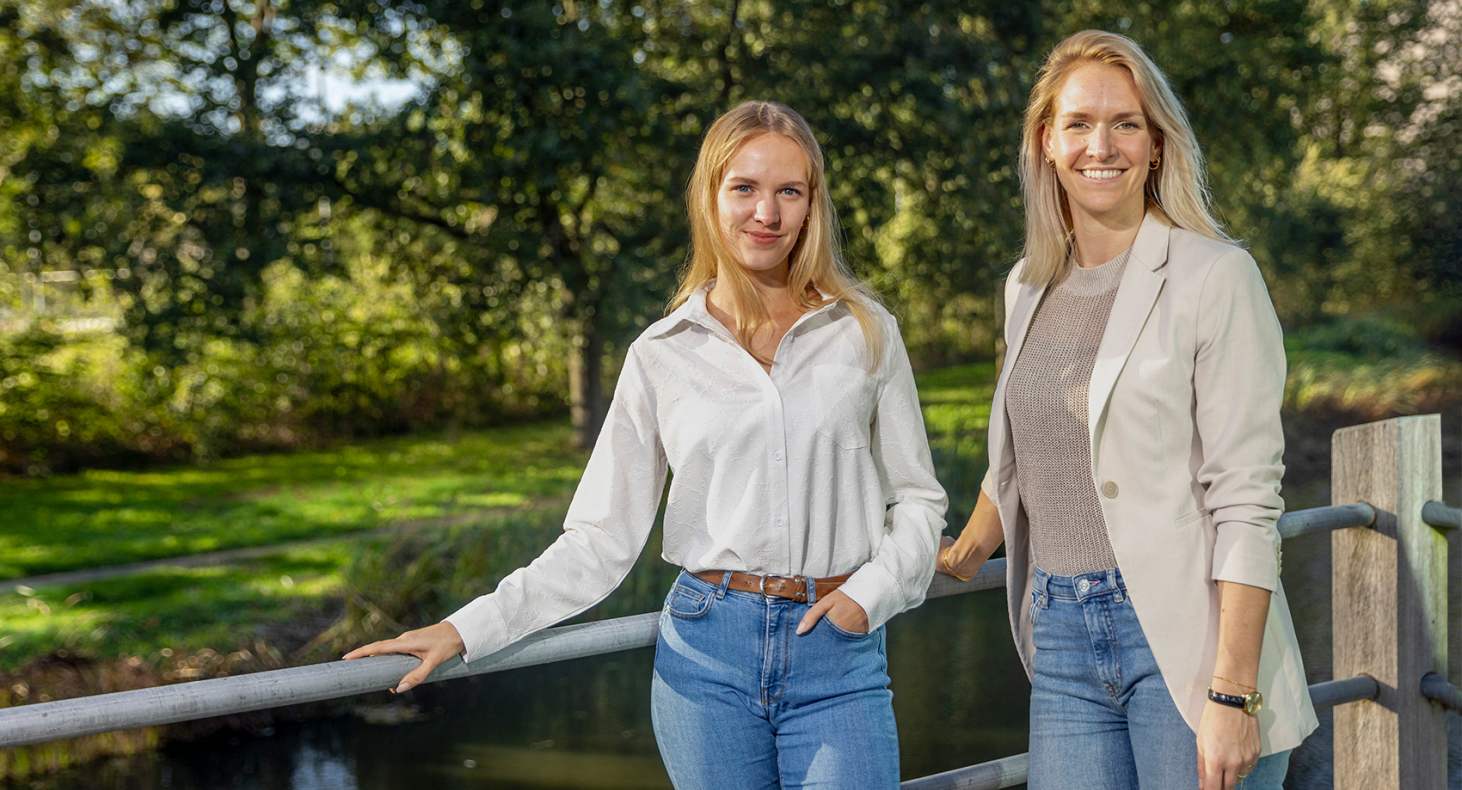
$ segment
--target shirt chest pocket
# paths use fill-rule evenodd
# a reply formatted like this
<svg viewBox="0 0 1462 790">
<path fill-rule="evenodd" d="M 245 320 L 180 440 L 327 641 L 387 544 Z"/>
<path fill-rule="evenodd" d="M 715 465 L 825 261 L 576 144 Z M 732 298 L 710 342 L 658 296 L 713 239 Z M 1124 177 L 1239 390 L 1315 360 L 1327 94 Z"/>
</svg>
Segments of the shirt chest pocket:
<svg viewBox="0 0 1462 790">
<path fill-rule="evenodd" d="M 811 400 L 817 409 L 810 417 L 816 424 L 818 434 L 827 438 L 840 449 L 855 450 L 869 447 L 871 440 L 871 431 L 876 395 L 876 382 L 863 368 L 847 365 L 820 365 L 813 371 Z"/>
</svg>

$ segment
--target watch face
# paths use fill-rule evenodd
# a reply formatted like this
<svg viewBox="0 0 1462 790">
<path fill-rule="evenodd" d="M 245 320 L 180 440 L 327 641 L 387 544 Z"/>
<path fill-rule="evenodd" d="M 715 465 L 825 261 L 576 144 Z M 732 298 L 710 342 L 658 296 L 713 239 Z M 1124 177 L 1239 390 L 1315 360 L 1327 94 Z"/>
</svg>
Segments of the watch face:
<svg viewBox="0 0 1462 790">
<path fill-rule="evenodd" d="M 1248 694 L 1244 695 L 1244 712 L 1250 715 L 1255 715 L 1262 709 L 1263 703 L 1263 698 L 1262 693 L 1256 691 Z"/>
</svg>

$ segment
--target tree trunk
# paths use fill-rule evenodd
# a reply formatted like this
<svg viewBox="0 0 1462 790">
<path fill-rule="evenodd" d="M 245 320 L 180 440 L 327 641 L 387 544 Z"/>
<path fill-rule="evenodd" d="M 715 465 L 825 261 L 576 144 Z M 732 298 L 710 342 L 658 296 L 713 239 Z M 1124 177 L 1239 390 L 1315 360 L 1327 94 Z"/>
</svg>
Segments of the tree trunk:
<svg viewBox="0 0 1462 790">
<path fill-rule="evenodd" d="M 572 341 L 572 349 L 569 366 L 570 405 L 576 445 L 582 449 L 592 449 L 607 412 L 608 405 L 603 386 L 603 363 L 604 341 L 593 315 L 575 321 L 577 330 Z"/>
</svg>

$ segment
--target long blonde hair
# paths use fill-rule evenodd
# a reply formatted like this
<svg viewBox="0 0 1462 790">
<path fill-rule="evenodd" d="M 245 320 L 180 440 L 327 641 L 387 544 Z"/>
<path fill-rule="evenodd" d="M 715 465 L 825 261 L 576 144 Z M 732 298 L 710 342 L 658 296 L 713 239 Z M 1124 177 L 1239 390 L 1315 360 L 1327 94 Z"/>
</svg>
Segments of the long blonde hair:
<svg viewBox="0 0 1462 790">
<path fill-rule="evenodd" d="M 1231 241 L 1212 214 L 1201 153 L 1184 109 L 1161 71 L 1135 42 L 1125 36 L 1100 30 L 1085 30 L 1069 36 L 1050 51 L 1033 87 L 1024 118 L 1019 165 L 1026 213 L 1025 265 L 1020 280 L 1043 286 L 1058 279 L 1069 265 L 1073 238 L 1069 201 L 1053 167 L 1045 166 L 1041 129 L 1053 123 L 1057 96 L 1070 72 L 1091 62 L 1125 67 L 1133 77 L 1144 113 L 1160 146 L 1160 165 L 1148 173 L 1144 190 L 1148 210 L 1155 211 L 1172 225 L 1219 240 Z"/>
<path fill-rule="evenodd" d="M 717 196 L 729 162 L 744 143 L 763 134 L 781 134 L 800 146 L 808 162 L 809 215 L 789 255 L 788 293 L 803 309 L 813 309 L 836 299 L 842 299 L 859 323 L 865 339 L 870 369 L 876 368 L 882 357 L 885 339 L 882 329 L 869 307 L 878 301 L 874 292 L 852 275 L 843 258 L 838 221 L 827 187 L 823 154 L 809 125 L 797 112 L 778 102 L 748 101 L 723 114 L 707 130 L 686 192 L 692 246 L 669 310 L 674 310 L 711 279 L 728 284 L 729 310 L 736 320 L 734 332 L 739 342 L 751 353 L 751 338 L 770 321 L 770 316 L 720 222 Z"/>
</svg>

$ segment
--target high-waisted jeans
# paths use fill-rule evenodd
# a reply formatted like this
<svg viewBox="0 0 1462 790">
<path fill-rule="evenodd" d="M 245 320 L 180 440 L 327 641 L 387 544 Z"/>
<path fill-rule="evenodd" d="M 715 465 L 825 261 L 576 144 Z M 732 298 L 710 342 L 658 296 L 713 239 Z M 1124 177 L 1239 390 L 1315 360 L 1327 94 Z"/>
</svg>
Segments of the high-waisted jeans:
<svg viewBox="0 0 1462 790">
<path fill-rule="evenodd" d="M 1139 623 L 1118 569 L 1069 576 L 1053 576 L 1037 568 L 1033 579 L 1031 614 L 1035 652 L 1030 711 L 1029 787 L 1033 790 L 1060 789 L 1196 788 L 1196 737 L 1176 708 Z M 1289 751 L 1262 757 L 1251 774 L 1237 786 L 1243 790 L 1279 790 L 1288 768 Z"/>
<path fill-rule="evenodd" d="M 680 790 L 739 790 L 743 788 L 897 788 L 899 775 L 898 744 L 887 671 L 884 629 L 858 635 L 841 630 L 825 615 L 809 633 L 798 637 L 794 631 L 811 604 L 727 589 L 682 572 L 668 595 L 660 621 L 652 686 L 652 716 L 657 743 L 671 780 Z"/>
</svg>

